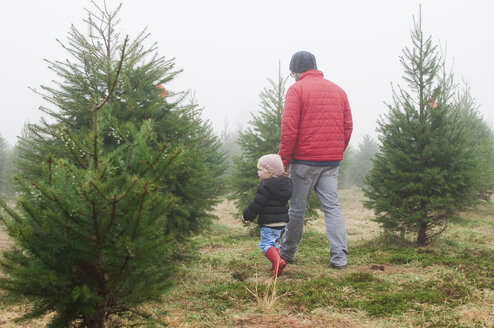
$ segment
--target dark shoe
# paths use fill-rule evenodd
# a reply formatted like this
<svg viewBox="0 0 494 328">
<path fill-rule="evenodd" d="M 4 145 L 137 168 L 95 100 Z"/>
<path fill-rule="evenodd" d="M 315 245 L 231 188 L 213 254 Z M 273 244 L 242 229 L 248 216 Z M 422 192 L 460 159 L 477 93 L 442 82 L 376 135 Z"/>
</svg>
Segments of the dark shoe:
<svg viewBox="0 0 494 328">
<path fill-rule="evenodd" d="M 331 267 L 337 270 L 341 270 L 346 268 L 346 265 L 336 266 L 338 265 L 331 264 Z"/>
<path fill-rule="evenodd" d="M 279 255 L 286 263 L 290 264 L 294 264 L 294 260 L 290 260 L 286 258 L 282 255 L 281 254 Z"/>
</svg>

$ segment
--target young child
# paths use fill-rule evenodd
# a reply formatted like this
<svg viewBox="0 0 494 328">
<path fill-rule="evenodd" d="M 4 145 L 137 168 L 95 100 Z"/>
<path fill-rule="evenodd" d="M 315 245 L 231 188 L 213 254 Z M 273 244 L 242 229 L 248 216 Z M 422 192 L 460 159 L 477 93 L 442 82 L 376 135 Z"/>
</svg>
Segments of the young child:
<svg viewBox="0 0 494 328">
<path fill-rule="evenodd" d="M 279 252 L 277 244 L 281 234 L 289 220 L 287 203 L 291 196 L 292 192 L 292 184 L 290 178 L 284 175 L 284 168 L 280 156 L 276 154 L 269 154 L 263 156 L 258 160 L 257 173 L 261 181 L 254 199 L 243 212 L 243 220 L 253 221 L 258 215 L 258 223 L 261 228 L 261 239 L 259 245 L 264 254 L 272 262 L 271 272 L 276 276 L 280 276 L 287 263 L 279 256 Z"/>
</svg>

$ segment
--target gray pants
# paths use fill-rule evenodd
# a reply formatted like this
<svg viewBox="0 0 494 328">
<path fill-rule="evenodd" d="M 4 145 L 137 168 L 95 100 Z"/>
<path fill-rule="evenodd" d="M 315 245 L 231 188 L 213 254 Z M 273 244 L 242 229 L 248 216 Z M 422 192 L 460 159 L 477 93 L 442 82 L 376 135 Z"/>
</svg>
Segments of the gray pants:
<svg viewBox="0 0 494 328">
<path fill-rule="evenodd" d="M 325 216 L 326 231 L 330 246 L 331 263 L 336 266 L 342 266 L 347 264 L 346 254 L 348 251 L 346 230 L 343 215 L 338 201 L 337 180 L 339 167 L 317 166 L 312 166 L 292 163 L 290 167 L 290 175 L 293 185 L 293 193 L 289 203 L 289 222 L 286 227 L 286 230 L 281 239 L 280 248 L 280 255 L 290 262 L 294 260 L 297 249 L 302 236 L 306 206 L 310 193 L 314 189 L 319 200 Z"/>
</svg>

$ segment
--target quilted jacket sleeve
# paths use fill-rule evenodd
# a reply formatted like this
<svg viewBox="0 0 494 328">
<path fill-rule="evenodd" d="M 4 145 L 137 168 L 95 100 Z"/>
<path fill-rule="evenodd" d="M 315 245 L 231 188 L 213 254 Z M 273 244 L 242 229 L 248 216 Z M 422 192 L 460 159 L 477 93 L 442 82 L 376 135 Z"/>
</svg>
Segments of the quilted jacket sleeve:
<svg viewBox="0 0 494 328">
<path fill-rule="evenodd" d="M 279 150 L 279 154 L 283 162 L 283 166 L 289 166 L 296 144 L 299 130 L 301 114 L 301 97 L 298 90 L 292 85 L 288 90 L 286 95 L 284 107 L 281 122 L 281 133 Z"/>
<path fill-rule="evenodd" d="M 261 211 L 264 205 L 267 203 L 268 199 L 264 193 L 262 184 L 261 184 L 258 189 L 254 199 L 243 212 L 243 217 L 245 220 L 252 221 L 256 218 Z"/>
</svg>

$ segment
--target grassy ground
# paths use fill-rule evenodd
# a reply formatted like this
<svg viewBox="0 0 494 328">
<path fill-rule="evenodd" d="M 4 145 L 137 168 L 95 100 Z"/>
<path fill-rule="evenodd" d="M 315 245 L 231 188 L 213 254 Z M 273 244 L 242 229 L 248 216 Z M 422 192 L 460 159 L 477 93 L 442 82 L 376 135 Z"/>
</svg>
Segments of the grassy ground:
<svg viewBox="0 0 494 328">
<path fill-rule="evenodd" d="M 287 267 L 282 277 L 274 280 L 268 271 L 269 263 L 257 247 L 258 238 L 249 235 L 249 227 L 243 226 L 235 216 L 233 204 L 226 202 L 220 204 L 215 211 L 219 218 L 209 232 L 196 238 L 197 252 L 192 255 L 193 260 L 183 264 L 176 278 L 176 284 L 161 304 L 146 305 L 148 310 L 174 327 L 494 327 L 494 204 L 483 205 L 464 213 L 452 222 L 448 230 L 430 246 L 418 248 L 411 245 L 395 243 L 381 236 L 378 226 L 372 221 L 372 212 L 361 207 L 362 193 L 355 190 L 341 191 L 340 198 L 346 222 L 349 241 L 349 264 L 346 270 L 334 270 L 329 267 L 329 249 L 322 217 L 314 221 L 304 232 L 295 263 Z M 29 304 L 14 307 L 5 303 L 0 310 L 0 327 L 17 327 L 10 320 L 27 309 Z M 0 232 L 0 247 L 7 247 L 5 239 Z M 41 320 L 25 327 L 42 327 Z"/>
</svg>

